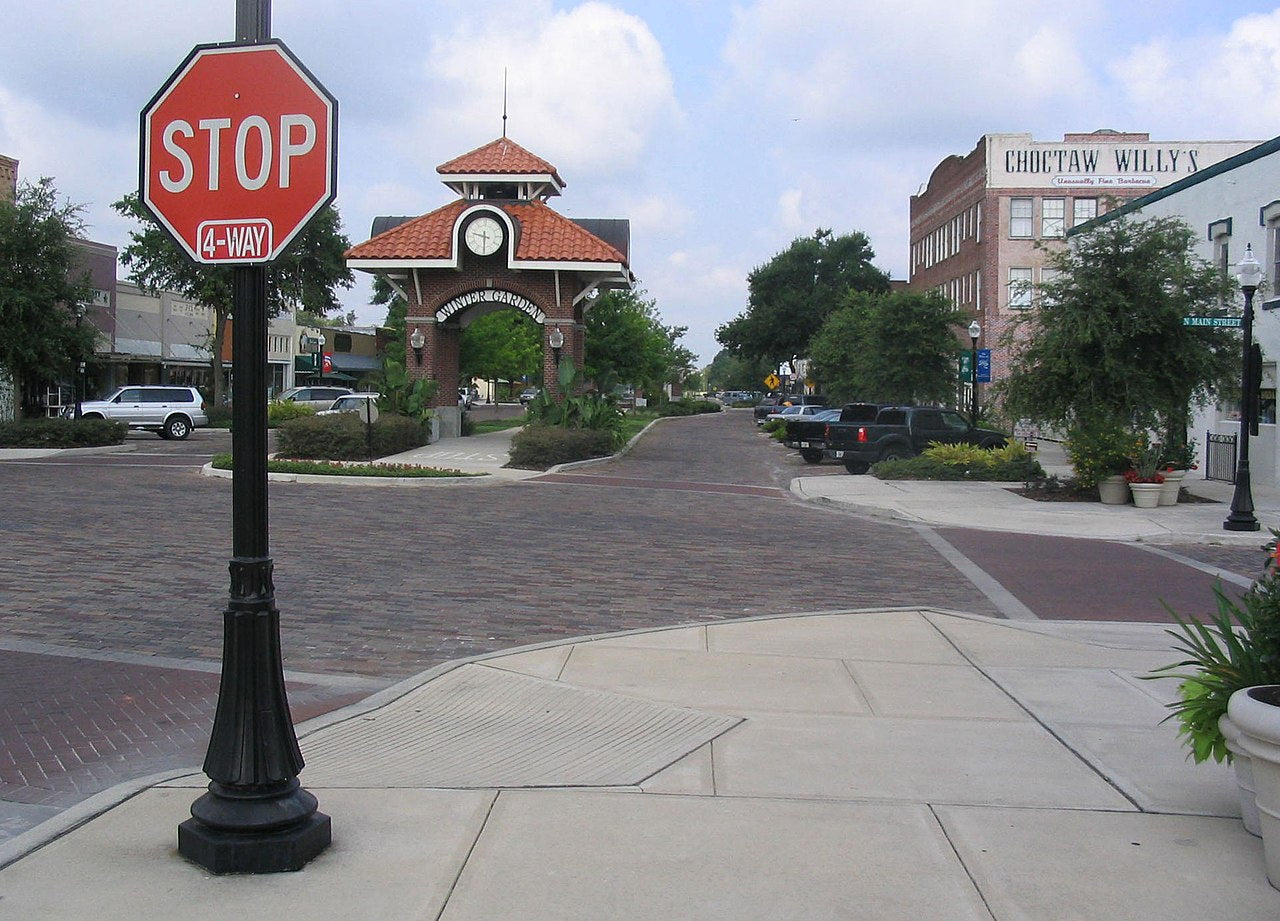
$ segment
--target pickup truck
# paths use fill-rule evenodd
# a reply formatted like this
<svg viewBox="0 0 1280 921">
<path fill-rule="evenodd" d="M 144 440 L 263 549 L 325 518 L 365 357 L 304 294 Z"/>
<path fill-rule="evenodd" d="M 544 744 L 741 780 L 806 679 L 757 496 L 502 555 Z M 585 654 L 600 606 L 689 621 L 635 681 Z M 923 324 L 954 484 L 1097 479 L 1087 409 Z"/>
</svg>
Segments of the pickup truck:
<svg viewBox="0 0 1280 921">
<path fill-rule="evenodd" d="M 891 406 L 880 409 L 873 422 L 835 422 L 827 424 L 825 457 L 841 460 L 851 474 L 865 473 L 873 463 L 885 460 L 908 458 L 921 452 L 931 443 L 967 443 L 986 448 L 1001 447 L 1007 442 L 1007 436 L 1001 432 L 973 427 L 959 412 L 935 407 Z"/>
<path fill-rule="evenodd" d="M 825 410 L 814 416 L 792 419 L 786 422 L 784 442 L 787 447 L 798 450 L 802 458 L 809 463 L 818 463 L 823 459 L 826 448 L 826 427 L 828 422 L 870 422 L 876 418 L 880 404 L 850 403 L 839 409 Z"/>
</svg>

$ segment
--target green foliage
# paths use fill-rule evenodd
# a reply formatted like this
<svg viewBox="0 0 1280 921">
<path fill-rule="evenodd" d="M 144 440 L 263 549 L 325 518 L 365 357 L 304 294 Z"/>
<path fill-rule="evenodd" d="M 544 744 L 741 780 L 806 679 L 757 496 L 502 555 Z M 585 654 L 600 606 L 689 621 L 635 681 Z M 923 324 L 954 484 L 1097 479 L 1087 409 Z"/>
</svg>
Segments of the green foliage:
<svg viewBox="0 0 1280 921">
<path fill-rule="evenodd" d="M 1001 448 L 985 449 L 967 445 L 933 444 L 918 456 L 901 460 L 883 461 L 873 465 L 870 472 L 875 477 L 888 480 L 916 480 L 1022 482 L 1045 475 L 1037 459 L 1019 442 L 1010 442 Z"/>
<path fill-rule="evenodd" d="M 510 309 L 494 312 L 478 318 L 463 330 L 459 342 L 459 366 L 461 379 L 465 382 L 475 378 L 490 380 L 504 379 L 518 381 L 524 378 L 539 379 L 542 365 L 541 327 L 521 311 Z"/>
<path fill-rule="evenodd" d="M 103 419 L 58 419 L 22 419 L 6 423 L 0 423 L 0 446 L 10 448 L 66 448 L 114 445 L 124 443 L 128 430 L 127 423 Z"/>
<path fill-rule="evenodd" d="M 294 460 L 268 460 L 268 472 L 304 475 L 393 478 L 447 478 L 487 476 L 488 474 L 477 472 L 463 472 L 455 469 L 427 467 L 404 464 L 375 464 L 328 461 Z M 215 469 L 230 470 L 233 466 L 233 455 L 229 453 L 214 454 L 211 464 Z"/>
<path fill-rule="evenodd" d="M 231 314 L 234 266 L 196 264 L 181 250 L 145 209 L 137 192 L 132 192 L 111 205 L 116 212 L 137 222 L 141 228 L 130 232 L 131 243 L 120 251 L 120 263 L 129 270 L 129 279 L 148 292 L 171 291 L 208 308 L 213 316 L 210 350 L 215 404 L 223 403 L 222 346 Z M 319 211 L 279 258 L 268 264 L 267 309 L 270 317 L 288 309 L 300 309 L 320 317 L 339 308 L 335 287 L 351 288 L 355 280 L 342 255 L 352 244 L 341 232 L 341 221 L 337 210 L 331 206 Z"/>
<path fill-rule="evenodd" d="M 871 263 L 875 255 L 865 234 L 859 231 L 835 237 L 829 229 L 818 229 L 812 237 L 798 238 L 766 264 L 755 268 L 748 277 L 748 305 L 746 311 L 717 329 L 716 338 L 734 354 L 749 361 L 762 361 L 772 367 L 809 354 L 810 341 L 831 313 L 839 308 L 850 291 L 888 292 L 889 277 Z M 758 388 L 758 380 L 750 385 Z"/>
<path fill-rule="evenodd" d="M 711 363 L 705 370 L 705 389 L 718 391 L 755 390 L 763 386 L 764 379 L 775 370 L 774 366 L 766 359 L 748 360 L 735 355 L 727 349 L 723 349 L 716 354 Z"/>
<path fill-rule="evenodd" d="M 369 456 L 366 440 L 366 424 L 353 413 L 342 413 L 334 415 L 301 417 L 284 422 L 278 429 L 278 453 L 288 458 L 328 460 L 361 460 Z M 429 434 L 420 420 L 387 414 L 382 416 L 372 425 L 373 457 L 383 457 L 400 453 L 426 444 Z"/>
<path fill-rule="evenodd" d="M 1123 473 L 1130 465 L 1131 459 L 1138 450 L 1138 439 L 1134 432 L 1114 420 L 1097 419 L 1094 423 L 1070 429 L 1065 442 L 1066 451 L 1075 473 L 1075 478 L 1078 485 L 1085 488 L 1095 486 L 1102 479 Z"/>
<path fill-rule="evenodd" d="M 268 417 L 267 422 L 269 428 L 276 428 L 286 421 L 302 417 L 315 415 L 316 410 L 310 406 L 287 401 L 273 402 L 268 405 Z"/>
<path fill-rule="evenodd" d="M 1082 428 L 1098 420 L 1121 420 L 1135 429 L 1173 431 L 1172 444 L 1185 439 L 1185 421 L 1189 405 L 1205 403 L 1214 392 L 1229 392 L 1239 369 L 1238 335 L 1231 330 L 1184 327 L 1182 316 L 1222 312 L 1219 305 L 1235 298 L 1229 281 L 1213 266 L 1194 254 L 1195 234 L 1181 221 L 1170 218 L 1135 220 L 1124 218 L 1106 222 L 1048 257 L 1056 279 L 1042 286 L 1042 307 L 1025 313 L 1008 341 L 1012 350 L 1010 375 L 1000 388 L 1010 414 L 1065 428 Z"/>
<path fill-rule="evenodd" d="M 761 427 L 762 431 L 776 440 L 779 440 L 785 436 L 785 430 L 786 420 L 780 419 L 767 420 Z"/>
<path fill-rule="evenodd" d="M 19 380 L 31 385 L 68 377 L 81 357 L 93 355 L 94 328 L 87 323 L 77 329 L 74 305 L 88 300 L 88 276 L 77 272 L 74 240 L 84 232 L 79 207 L 60 201 L 50 178 L 42 178 L 36 184 L 22 183 L 13 202 L 0 199 L 0 331 L 0 364 Z"/>
<path fill-rule="evenodd" d="M 604 433 L 612 451 L 623 444 L 623 414 L 612 401 L 597 394 L 565 397 L 557 402 L 545 388 L 527 405 L 528 418 L 533 422 L 566 429 L 585 430 Z M 571 358 L 563 358 L 559 370 L 559 387 L 561 393 L 572 393 L 580 383 L 581 375 L 575 369 Z"/>
<path fill-rule="evenodd" d="M 663 405 L 658 411 L 657 415 L 661 417 L 685 416 L 709 413 L 717 413 L 723 411 L 723 406 L 717 401 L 683 399 L 676 401 L 671 401 Z"/>
<path fill-rule="evenodd" d="M 1160 465 L 1164 468 L 1171 468 L 1177 470 L 1190 470 L 1196 466 L 1196 443 L 1195 439 L 1186 440 L 1181 444 L 1165 444 L 1160 459 Z"/>
<path fill-rule="evenodd" d="M 611 434 L 607 431 L 582 428 L 570 428 L 538 422 L 528 425 L 512 439 L 508 466 L 521 469 L 545 470 L 555 465 L 593 458 L 609 456 L 614 450 Z"/>
<path fill-rule="evenodd" d="M 1276 546 L 1280 533 L 1272 528 L 1264 573 L 1238 602 L 1227 596 L 1220 585 L 1215 585 L 1216 611 L 1205 622 L 1193 617 L 1182 617 L 1169 609 L 1178 627 L 1167 631 L 1174 640 L 1174 649 L 1187 657 L 1142 677 L 1180 679 L 1178 700 L 1168 705 L 1172 711 L 1170 718 L 1179 721 L 1179 734 L 1190 751 L 1189 755 L 1197 764 L 1211 758 L 1219 762 L 1232 760 L 1219 726 L 1219 719 L 1227 713 L 1230 696 L 1238 690 L 1259 685 L 1280 684 L 1280 574 L 1277 570 Z"/>
<path fill-rule="evenodd" d="M 906 292 L 880 293 L 852 292 L 814 335 L 808 353 L 813 365 L 813 375 L 822 380 L 828 397 L 838 403 L 860 400 L 891 403 L 945 403 L 954 398 L 956 383 L 955 365 L 958 345 L 954 329 L 967 318 L 939 294 Z"/>
<path fill-rule="evenodd" d="M 404 364 L 389 355 L 383 355 L 382 370 L 376 380 L 379 394 L 378 407 L 381 412 L 406 416 L 424 423 L 432 414 L 432 402 L 439 388 L 439 384 L 436 380 L 418 379 L 410 380 Z"/>
<path fill-rule="evenodd" d="M 667 327 L 661 321 L 655 301 L 645 298 L 644 291 L 616 290 L 604 293 L 594 300 L 585 317 L 584 375 L 601 393 L 610 393 L 618 384 L 631 384 L 649 393 L 658 393 L 664 383 L 680 381 L 692 368 L 693 354 L 678 343 L 688 330 L 684 327 Z"/>
</svg>

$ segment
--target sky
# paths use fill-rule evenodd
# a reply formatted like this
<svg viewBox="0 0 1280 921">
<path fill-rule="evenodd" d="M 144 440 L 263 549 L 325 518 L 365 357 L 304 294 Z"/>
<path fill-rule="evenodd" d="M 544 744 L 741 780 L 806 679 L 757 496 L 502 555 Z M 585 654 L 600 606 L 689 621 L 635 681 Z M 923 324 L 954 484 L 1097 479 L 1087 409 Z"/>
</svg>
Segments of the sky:
<svg viewBox="0 0 1280 921">
<path fill-rule="evenodd" d="M 1229 5 L 1193 0 L 758 0 L 342 0 L 274 0 L 271 29 L 339 101 L 338 208 L 351 243 L 367 240 L 374 216 L 425 214 L 453 200 L 434 168 L 501 135 L 505 70 L 508 137 L 556 166 L 567 187 L 550 205 L 570 218 L 627 218 L 631 226 L 631 268 L 667 325 L 688 327 L 683 342 L 706 365 L 720 349 L 714 330 L 746 309 L 748 273 L 818 228 L 867 234 L 878 266 L 895 278 L 907 279 L 909 201 L 945 156 L 967 154 L 986 132 L 1022 132 L 1044 142 L 1099 128 L 1149 132 L 1152 140 L 1266 140 L 1280 133 L 1280 3 L 1239 0 Z M 63 198 L 82 206 L 89 239 L 123 247 L 136 227 L 110 210 L 111 203 L 137 187 L 139 113 L 194 45 L 233 39 L 235 0 L 102 0 L 84 2 L 0 0 L 0 153 L 20 160 L 19 181 L 51 177 Z M 358 272 L 358 285 L 340 296 L 362 323 L 382 323 L 386 309 L 371 306 L 369 276 Z"/>
</svg>

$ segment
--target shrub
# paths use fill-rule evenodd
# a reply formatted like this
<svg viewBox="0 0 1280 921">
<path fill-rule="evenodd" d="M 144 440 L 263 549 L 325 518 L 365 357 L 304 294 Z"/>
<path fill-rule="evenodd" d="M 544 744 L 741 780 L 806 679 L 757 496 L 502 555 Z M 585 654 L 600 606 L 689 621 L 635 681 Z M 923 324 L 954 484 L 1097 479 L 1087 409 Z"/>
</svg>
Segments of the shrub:
<svg viewBox="0 0 1280 921">
<path fill-rule="evenodd" d="M 416 465 L 394 464 L 347 463 L 330 461 L 296 460 L 273 460 L 268 461 L 268 472 L 336 476 L 347 476 L 411 478 L 472 477 L 488 476 L 480 472 L 463 472 L 455 469 L 426 467 Z M 214 455 L 211 464 L 215 469 L 233 470 L 233 457 L 231 453 L 219 453 Z"/>
<path fill-rule="evenodd" d="M 231 428 L 232 412 L 232 407 L 228 404 L 217 406 L 209 404 L 206 409 L 206 414 L 208 418 L 210 427 L 227 429 Z"/>
<path fill-rule="evenodd" d="M 1029 454 L 1021 443 L 1012 442 L 999 449 L 983 449 L 973 445 L 932 444 L 920 455 L 908 459 L 878 462 L 870 470 L 876 478 L 892 480 L 921 480 L 1023 482 L 1045 474 L 1037 459 Z"/>
<path fill-rule="evenodd" d="M 786 420 L 781 419 L 767 420 L 762 426 L 762 429 L 765 433 L 776 437 L 777 433 L 781 432 L 785 433 Z"/>
<path fill-rule="evenodd" d="M 355 460 L 368 458 L 369 451 L 366 442 L 366 425 L 353 412 L 327 416 L 308 415 L 283 422 L 278 431 L 278 452 L 286 457 L 325 460 Z M 428 443 L 428 430 L 420 422 L 403 416 L 385 415 L 372 425 L 373 457 L 382 457 L 407 451 Z"/>
<path fill-rule="evenodd" d="M 508 466 L 521 469 L 544 470 L 559 464 L 599 457 L 609 456 L 613 450 L 611 433 L 607 430 L 578 428 L 574 429 L 534 422 L 528 425 L 512 439 Z"/>
<path fill-rule="evenodd" d="M 1113 422 L 1099 422 L 1087 425 L 1081 425 L 1069 431 L 1065 444 L 1067 453 L 1076 475 L 1076 481 L 1082 487 L 1096 486 L 1098 482 L 1106 477 L 1123 473 L 1130 465 L 1130 460 L 1138 450 L 1137 437 L 1125 427 Z"/>
<path fill-rule="evenodd" d="M 704 400 L 680 399 L 682 400 L 670 402 L 662 406 L 657 413 L 659 417 L 682 416 L 721 412 L 723 408 L 719 402 Z"/>
<path fill-rule="evenodd" d="M 103 419 L 22 419 L 7 423 L 0 423 L 0 446 L 16 448 L 58 448 L 93 447 L 119 444 L 124 441 L 128 431 L 127 423 Z"/>
<path fill-rule="evenodd" d="M 315 415 L 315 409 L 307 405 L 286 401 L 281 402 L 273 402 L 268 405 L 268 428 L 278 428 L 284 422 L 295 419 Z"/>
</svg>

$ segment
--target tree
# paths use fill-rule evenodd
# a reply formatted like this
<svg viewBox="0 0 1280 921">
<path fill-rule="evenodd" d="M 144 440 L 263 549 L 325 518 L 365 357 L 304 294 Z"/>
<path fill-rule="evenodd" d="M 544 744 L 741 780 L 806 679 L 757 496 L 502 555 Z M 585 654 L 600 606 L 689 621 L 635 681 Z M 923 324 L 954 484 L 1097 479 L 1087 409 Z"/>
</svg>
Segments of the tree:
<svg viewBox="0 0 1280 921">
<path fill-rule="evenodd" d="M 812 237 L 798 238 L 787 249 L 748 275 L 748 305 L 745 312 L 717 329 L 715 338 L 739 357 L 752 361 L 767 361 L 772 367 L 787 361 L 795 373 L 795 360 L 808 354 L 810 340 L 830 314 L 836 310 L 850 291 L 888 292 L 889 277 L 870 263 L 874 256 L 867 237 L 859 231 L 835 237 L 829 229 L 818 229 Z"/>
<path fill-rule="evenodd" d="M 132 242 L 120 253 L 121 264 L 130 269 L 129 279 L 148 292 L 172 291 L 211 310 L 214 320 L 210 338 L 214 405 L 223 403 L 222 351 L 227 322 L 232 312 L 232 266 L 200 265 L 189 258 L 143 208 L 138 194 L 134 191 L 112 205 L 117 212 L 138 221 L 143 229 L 130 232 Z M 320 211 L 277 260 L 269 264 L 267 291 L 269 316 L 276 316 L 284 309 L 302 309 L 319 317 L 338 309 L 335 287 L 352 287 L 354 280 L 342 254 L 352 245 L 342 232 L 338 211 L 330 206 Z"/>
<path fill-rule="evenodd" d="M 954 330 L 967 318 L 946 299 L 937 293 L 900 292 L 877 294 L 855 291 L 847 296 L 844 306 L 831 315 L 811 340 L 809 352 L 813 376 L 823 381 L 825 393 L 833 400 L 905 403 L 945 403 L 954 397 L 956 382 L 956 356 L 960 346 Z"/>
<path fill-rule="evenodd" d="M 1240 363 L 1238 335 L 1231 331 L 1183 326 L 1182 316 L 1219 313 L 1234 297 L 1229 279 L 1194 253 L 1195 233 L 1175 217 L 1141 220 L 1121 217 L 1077 238 L 1071 247 L 1049 255 L 1056 278 L 1042 285 L 1042 307 L 1027 314 L 1014 332 L 1010 375 L 1001 387 L 1007 410 L 1013 415 L 1076 430 L 1086 428 L 1164 430 L 1167 448 L 1184 445 L 1190 404 L 1204 404 L 1215 391 L 1229 390 Z"/>
<path fill-rule="evenodd" d="M 81 207 L 59 201 L 52 179 L 45 177 L 36 182 L 20 184 L 14 201 L 0 201 L 0 331 L 0 369 L 13 375 L 19 391 L 32 389 L 37 383 L 69 376 L 78 358 L 92 354 L 94 331 L 90 325 L 76 326 L 76 307 L 88 297 L 87 277 L 76 275 L 74 241 L 82 234 Z"/>
<path fill-rule="evenodd" d="M 764 359 L 750 360 L 739 357 L 727 349 L 722 349 L 715 356 L 705 370 L 705 381 L 707 389 L 720 391 L 729 390 L 758 390 L 762 388 L 764 379 L 776 368 Z"/>
<path fill-rule="evenodd" d="M 663 325 L 653 300 L 646 300 L 643 292 L 631 290 L 615 290 L 600 295 L 586 314 L 584 372 L 601 393 L 609 393 L 617 384 L 632 384 L 654 394 L 666 383 L 680 380 L 693 365 L 694 355 L 678 343 L 686 331 L 686 327 L 668 327 Z"/>
<path fill-rule="evenodd" d="M 459 369 L 464 380 L 476 378 L 495 381 L 500 378 L 512 381 L 537 377 L 543 360 L 539 327 L 529 317 L 520 311 L 507 309 L 487 314 L 474 321 L 463 330 L 459 345 Z"/>
<path fill-rule="evenodd" d="M 384 350 L 382 358 L 395 360 L 403 366 L 407 360 L 406 350 L 407 328 L 407 301 L 393 289 L 383 275 L 375 275 L 373 279 L 371 305 L 387 305 L 387 315 L 382 325 L 392 331 L 389 341 Z"/>
</svg>

